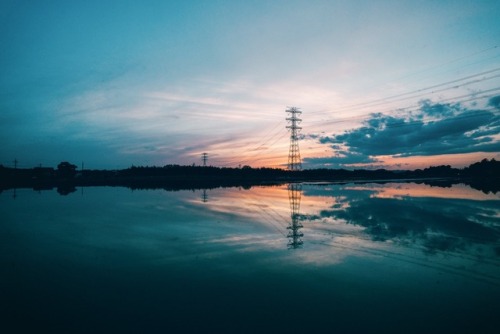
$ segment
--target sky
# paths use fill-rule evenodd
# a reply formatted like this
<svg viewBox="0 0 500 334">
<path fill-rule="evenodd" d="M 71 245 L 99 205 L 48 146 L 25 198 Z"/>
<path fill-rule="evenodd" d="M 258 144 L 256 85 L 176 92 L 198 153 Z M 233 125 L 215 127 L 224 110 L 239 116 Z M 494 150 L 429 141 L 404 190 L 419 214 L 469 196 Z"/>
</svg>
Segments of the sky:
<svg viewBox="0 0 500 334">
<path fill-rule="evenodd" d="M 27 168 L 41 166 L 55 167 L 60 161 L 68 161 L 86 169 L 109 169 L 172 164 L 201 164 L 203 152 L 208 154 L 208 165 L 219 166 L 286 167 L 290 142 L 285 110 L 292 106 L 300 108 L 302 120 L 299 145 L 303 168 L 368 168 L 413 169 L 436 165 L 462 167 L 485 158 L 500 158 L 500 2 L 483 0 L 425 1 L 324 1 L 320 0 L 294 1 L 237 1 L 223 0 L 201 1 L 17 1 L 1 0 L 0 10 L 0 165 Z"/>
</svg>

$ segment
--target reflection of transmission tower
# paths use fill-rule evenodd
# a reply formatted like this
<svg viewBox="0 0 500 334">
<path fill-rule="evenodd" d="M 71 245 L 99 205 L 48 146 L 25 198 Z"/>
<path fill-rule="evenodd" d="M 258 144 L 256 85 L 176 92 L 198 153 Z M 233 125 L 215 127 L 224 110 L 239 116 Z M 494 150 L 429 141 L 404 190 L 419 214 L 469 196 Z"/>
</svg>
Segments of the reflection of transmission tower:
<svg viewBox="0 0 500 334">
<path fill-rule="evenodd" d="M 299 221 L 300 214 L 299 213 L 300 208 L 301 192 L 301 184 L 288 184 L 288 193 L 290 205 L 291 215 L 291 222 L 287 228 L 290 230 L 287 237 L 289 238 L 288 247 L 296 249 L 300 247 L 303 243 L 302 239 L 303 233 L 299 231 L 303 226 Z"/>
<path fill-rule="evenodd" d="M 290 107 L 285 112 L 290 113 L 290 117 L 285 118 L 290 123 L 286 128 L 290 129 L 290 145 L 288 159 L 288 170 L 301 170 L 301 160 L 298 142 L 299 138 L 298 134 L 302 128 L 298 125 L 302 120 L 296 116 L 302 113 L 299 109 L 294 107 Z"/>
<path fill-rule="evenodd" d="M 203 189 L 202 192 L 202 198 L 201 196 L 202 202 L 206 203 L 207 201 L 208 203 L 208 195 L 206 189 Z"/>
</svg>

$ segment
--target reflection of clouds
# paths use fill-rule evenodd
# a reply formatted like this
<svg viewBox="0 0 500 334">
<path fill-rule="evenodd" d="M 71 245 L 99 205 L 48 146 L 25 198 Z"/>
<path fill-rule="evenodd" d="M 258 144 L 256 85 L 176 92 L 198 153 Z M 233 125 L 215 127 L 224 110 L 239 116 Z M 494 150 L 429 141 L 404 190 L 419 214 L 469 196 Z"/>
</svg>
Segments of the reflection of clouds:
<svg viewBox="0 0 500 334">
<path fill-rule="evenodd" d="M 384 184 L 355 185 L 344 188 L 357 191 L 368 191 L 372 192 L 370 197 L 385 198 L 420 197 L 432 197 L 454 199 L 487 200 L 500 200 L 500 194 L 487 194 L 475 190 L 463 184 L 454 184 L 447 188 L 441 187 L 433 187 L 425 184 L 409 183 L 386 183 Z"/>
<path fill-rule="evenodd" d="M 432 187 L 428 185 L 411 183 L 386 183 L 384 184 L 361 184 L 313 186 L 305 190 L 305 196 L 311 194 L 317 197 L 335 196 L 335 204 L 313 216 L 303 218 L 330 224 L 342 222 L 362 228 L 364 234 L 369 236 L 375 242 L 392 242 L 414 248 L 418 248 L 427 254 L 458 252 L 462 254 L 469 251 L 477 255 L 488 254 L 494 257 L 497 252 L 497 244 L 500 237 L 500 211 L 498 207 L 498 195 L 482 193 L 464 185 L 455 185 L 449 188 Z"/>
<path fill-rule="evenodd" d="M 271 231 L 274 231 L 275 235 L 282 236 L 286 235 L 286 227 L 290 218 L 290 214 L 286 187 L 253 187 L 249 190 L 232 188 L 226 189 L 217 189 L 210 192 L 210 200 L 203 205 L 207 211 L 246 222 L 252 226 L 264 227 Z"/>
<path fill-rule="evenodd" d="M 380 243 L 417 248 L 428 254 L 470 251 L 492 253 L 500 237 L 500 224 L 497 195 L 482 193 L 463 185 L 457 185 L 450 188 L 432 187 L 428 185 L 411 183 L 388 183 L 386 184 L 372 184 L 326 185 L 304 184 L 300 216 L 300 220 L 304 226 L 304 252 L 313 257 L 315 245 L 334 245 L 339 248 L 340 241 L 355 240 L 357 248 L 376 248 Z M 267 226 L 271 233 L 284 235 L 286 226 L 290 220 L 289 205 L 285 186 L 268 188 L 258 187 L 243 191 L 228 189 L 215 192 L 213 202 L 209 203 L 209 210 L 224 214 L 229 214 Z M 273 241 L 268 243 L 268 247 L 280 244 Z M 263 245 L 259 242 L 257 248 Z M 345 249 L 338 254 L 344 254 Z"/>
<path fill-rule="evenodd" d="M 294 266 L 301 270 L 317 267 L 335 266 L 334 270 L 348 267 L 353 268 L 360 263 L 377 266 L 381 263 L 391 267 L 428 268 L 478 279 L 490 277 L 500 283 L 499 260 L 500 219 L 497 201 L 479 201 L 424 197 L 395 199 L 389 198 L 370 198 L 371 189 L 357 190 L 341 185 L 324 188 L 313 185 L 303 185 L 302 203 L 308 203 L 299 219 L 304 226 L 303 248 L 296 250 L 287 250 L 286 227 L 291 217 L 286 187 L 257 187 L 246 190 L 231 188 L 210 190 L 210 202 L 204 203 L 199 200 L 199 192 L 134 191 L 118 188 L 88 188 L 83 197 L 43 196 L 38 201 L 51 199 L 51 208 L 69 210 L 65 216 L 56 217 L 41 204 L 26 212 L 21 201 L 11 201 L 20 221 L 31 221 L 31 224 L 4 224 L 3 229 L 29 229 L 26 234 L 37 239 L 27 238 L 22 245 L 29 254 L 52 254 L 113 265 L 117 254 L 127 254 L 127 263 L 153 264 L 163 268 L 173 264 L 185 267 L 196 267 L 203 265 L 213 273 L 222 268 L 237 266 L 237 272 L 250 273 L 256 265 L 271 270 Z M 97 253 L 101 254 L 98 260 L 93 256 Z M 246 207 L 248 203 L 259 204 Z"/>
<path fill-rule="evenodd" d="M 283 240 L 275 235 L 271 234 L 249 234 L 245 235 L 229 235 L 218 238 L 211 239 L 209 243 L 218 244 L 222 244 L 236 246 L 242 251 L 246 252 L 250 252 L 261 251 L 264 249 L 281 249 L 283 246 Z"/>
<path fill-rule="evenodd" d="M 218 222 L 207 229 L 211 234 L 205 238 L 188 240 L 183 249 L 192 249 L 197 253 L 193 259 L 225 263 L 231 260 L 243 261 L 245 268 L 254 264 L 276 269 L 290 265 L 305 268 L 334 266 L 337 271 L 346 266 L 354 268 L 359 263 L 370 265 L 388 265 L 399 270 L 430 270 L 494 284 L 500 282 L 498 257 L 500 253 L 500 220 L 497 199 L 490 200 L 478 191 L 465 187 L 457 188 L 458 194 L 452 198 L 445 197 L 449 189 L 407 183 L 377 184 L 350 184 L 346 185 L 338 184 L 303 184 L 299 220 L 303 226 L 303 247 L 297 250 L 287 250 L 286 227 L 291 220 L 288 196 L 286 186 L 268 187 L 253 187 L 247 190 L 231 188 L 210 190 L 210 202 L 201 203 L 196 193 L 186 206 L 190 210 L 194 210 Z M 218 265 L 208 261 L 212 267 Z"/>
<path fill-rule="evenodd" d="M 498 210 L 498 203 L 494 201 L 479 201 L 424 197 L 372 197 L 359 200 L 351 199 L 349 207 L 341 209 L 334 208 L 320 212 L 322 217 L 330 217 L 343 220 L 350 224 L 364 227 L 364 231 L 377 241 L 393 240 L 402 243 L 410 243 L 423 245 L 428 252 L 434 253 L 440 251 L 452 251 L 470 249 L 478 245 L 489 248 L 493 247 L 498 241 L 500 237 Z M 359 190 L 360 192 L 371 191 L 371 188 Z"/>
<path fill-rule="evenodd" d="M 230 247 L 233 252 L 236 251 L 240 253 L 251 253 L 257 255 L 252 261 L 272 266 L 289 265 L 290 263 L 303 264 L 308 264 L 320 266 L 326 266 L 341 263 L 347 256 L 358 254 L 362 240 L 350 236 L 336 237 L 332 244 L 325 243 L 324 236 L 317 234 L 310 235 L 307 245 L 299 251 L 293 251 L 286 248 L 286 239 L 273 234 L 266 235 L 230 236 L 223 238 L 210 240 L 210 242 L 226 247 Z M 325 244 L 328 248 L 334 246 L 337 250 L 333 252 L 329 251 L 325 252 Z"/>
<path fill-rule="evenodd" d="M 345 207 L 349 203 L 344 195 L 341 201 L 333 197 L 307 196 L 301 198 L 301 213 L 298 219 L 304 223 L 303 231 L 306 242 L 301 251 L 295 252 L 287 250 L 287 232 L 286 228 L 291 220 L 288 193 L 286 185 L 276 187 L 253 187 L 247 190 L 238 190 L 234 188 L 224 189 L 215 189 L 210 191 L 210 201 L 203 203 L 193 199 L 190 203 L 194 207 L 207 209 L 207 215 L 221 215 L 234 221 L 245 222 L 249 228 L 245 234 L 230 234 L 220 238 L 214 238 L 208 241 L 212 244 L 224 245 L 234 251 L 245 253 L 265 254 L 272 252 L 272 257 L 264 256 L 255 261 L 264 262 L 272 262 L 278 265 L 284 258 L 301 263 L 306 263 L 320 265 L 329 265 L 342 262 L 344 258 L 357 253 L 356 249 L 362 246 L 366 248 L 372 241 L 362 237 L 363 229 L 358 226 L 348 225 L 342 220 L 335 219 L 331 217 L 322 217 L 318 214 L 323 208 L 334 206 Z M 338 249 L 334 252 L 325 252 L 325 240 L 329 243 L 333 242 Z M 266 231 L 259 229 L 252 230 L 249 226 L 266 226 Z M 340 248 L 339 243 L 345 246 Z"/>
</svg>

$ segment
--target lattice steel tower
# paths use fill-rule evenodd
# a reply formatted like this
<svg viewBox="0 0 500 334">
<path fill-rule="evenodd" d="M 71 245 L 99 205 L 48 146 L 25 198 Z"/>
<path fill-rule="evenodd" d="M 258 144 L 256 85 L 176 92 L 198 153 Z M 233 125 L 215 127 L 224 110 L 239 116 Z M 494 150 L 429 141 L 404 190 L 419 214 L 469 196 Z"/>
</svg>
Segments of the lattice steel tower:
<svg viewBox="0 0 500 334">
<path fill-rule="evenodd" d="M 202 162 L 204 167 L 206 167 L 206 165 L 208 158 L 208 153 L 202 153 Z"/>
<path fill-rule="evenodd" d="M 299 133 L 302 128 L 299 125 L 302 119 L 296 117 L 302 113 L 298 108 L 294 107 L 290 107 L 285 111 L 291 115 L 285 119 L 290 123 L 285 128 L 290 129 L 290 145 L 288 159 L 288 170 L 301 170 L 301 160 L 298 142 L 299 138 Z"/>
<path fill-rule="evenodd" d="M 301 195 L 302 191 L 301 184 L 292 183 L 288 185 L 288 193 L 290 206 L 291 216 L 291 221 L 287 228 L 289 231 L 287 238 L 289 239 L 288 244 L 288 248 L 292 248 L 295 249 L 300 247 L 303 243 L 302 238 L 304 234 L 300 230 L 303 226 L 300 221 L 300 205 Z"/>
</svg>

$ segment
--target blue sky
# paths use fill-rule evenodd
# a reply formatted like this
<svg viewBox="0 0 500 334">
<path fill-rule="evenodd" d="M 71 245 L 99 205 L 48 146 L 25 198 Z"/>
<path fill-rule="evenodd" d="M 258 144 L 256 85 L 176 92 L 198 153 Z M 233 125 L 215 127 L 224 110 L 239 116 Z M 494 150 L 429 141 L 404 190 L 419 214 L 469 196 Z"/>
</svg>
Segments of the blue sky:
<svg viewBox="0 0 500 334">
<path fill-rule="evenodd" d="M 202 151 L 209 153 L 209 163 L 218 166 L 283 166 L 287 160 L 289 135 L 286 131 L 285 110 L 288 106 L 300 107 L 303 112 L 301 151 L 305 168 L 325 167 L 413 168 L 439 164 L 464 165 L 482 158 L 500 158 L 499 114 L 500 78 L 500 3 L 496 1 L 41 1 L 4 1 L 0 2 L 0 141 L 0 163 L 10 167 L 17 158 L 20 167 L 54 166 L 62 160 L 92 168 L 124 168 L 133 165 L 200 164 Z"/>
</svg>

